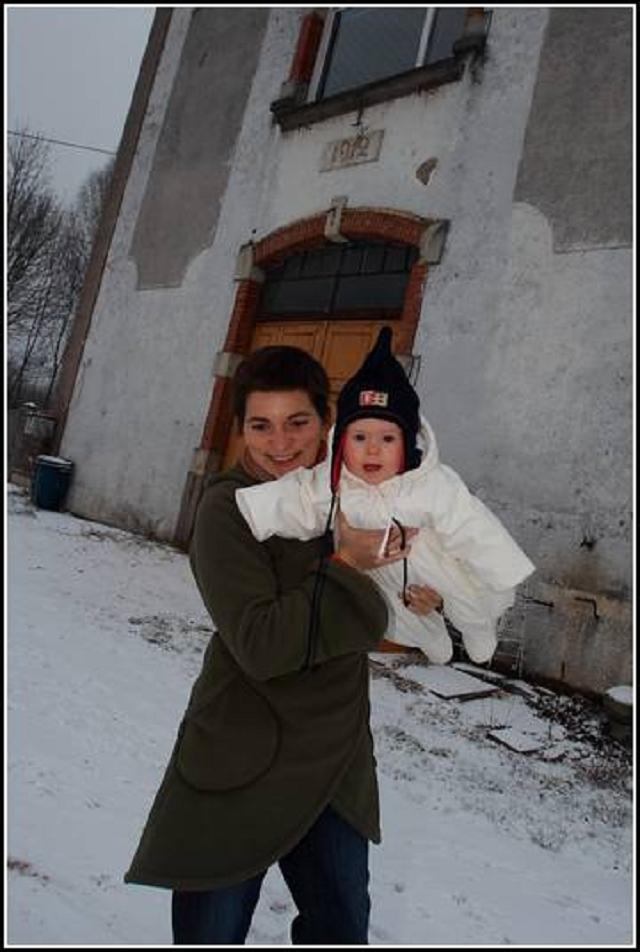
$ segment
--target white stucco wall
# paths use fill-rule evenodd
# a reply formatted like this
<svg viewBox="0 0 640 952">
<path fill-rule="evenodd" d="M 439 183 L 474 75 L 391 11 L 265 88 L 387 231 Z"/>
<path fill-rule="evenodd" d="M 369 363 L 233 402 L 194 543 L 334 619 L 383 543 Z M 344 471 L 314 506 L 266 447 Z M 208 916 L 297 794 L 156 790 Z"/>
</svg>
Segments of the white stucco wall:
<svg viewBox="0 0 640 952">
<path fill-rule="evenodd" d="M 211 386 L 213 357 L 225 334 L 224 322 L 210 319 L 216 311 L 207 269 L 195 267 L 181 288 L 138 291 L 136 266 L 128 253 L 191 16 L 191 9 L 175 9 L 152 91 L 97 299 L 60 451 L 77 463 L 69 504 L 74 511 L 170 539 L 179 510 L 181 490 L 194 447 L 199 444 L 204 410 L 203 396 Z"/>
<path fill-rule="evenodd" d="M 232 163 L 232 178 L 244 182 L 240 202 L 230 190 L 222 206 L 211 245 L 194 259 L 180 288 L 137 290 L 136 266 L 130 255 L 132 238 L 191 18 L 192 8 L 176 8 L 173 15 L 151 95 L 94 310 L 59 452 L 77 464 L 68 501 L 71 510 L 99 520 L 149 532 L 160 538 L 172 538 L 180 507 L 182 490 L 195 448 L 199 445 L 213 385 L 213 357 L 223 346 L 235 293 L 233 274 L 239 245 L 247 241 L 255 224 L 255 211 L 265 187 L 259 164 L 273 133 L 270 114 L 264 108 L 264 75 L 269 73 L 275 98 L 296 39 L 299 10 L 275 16 L 247 111 L 247 116 Z"/>
<path fill-rule="evenodd" d="M 354 134 L 355 113 L 283 134 L 268 111 L 289 69 L 302 8 L 272 9 L 211 246 L 193 259 L 181 288 L 137 291 L 135 268 L 127 253 L 191 12 L 175 11 L 96 306 L 61 451 L 79 464 L 70 505 L 96 518 L 148 528 L 161 537 L 173 534 L 190 459 L 199 441 L 213 385 L 212 360 L 224 341 L 236 290 L 232 279 L 238 247 L 298 219 L 327 209 L 333 196 L 346 195 L 350 206 L 379 206 L 452 221 L 443 261 L 429 273 L 415 348 L 424 361 L 418 388 L 446 459 L 498 511 L 549 577 L 560 579 L 562 567 L 555 555 L 562 551 L 568 584 L 585 583 L 584 552 L 576 551 L 576 566 L 566 566 L 566 547 L 578 543 L 588 511 L 595 528 L 608 532 L 606 575 L 613 590 L 628 576 L 628 526 L 616 526 L 629 472 L 623 421 L 619 420 L 620 393 L 609 377 L 620 373 L 620 349 L 628 345 L 630 302 L 629 249 L 612 249 L 555 254 L 548 222 L 536 208 L 512 200 L 548 13 L 546 8 L 495 8 L 486 63 L 475 83 L 468 71 L 460 82 L 365 109 L 365 127 L 386 130 L 379 161 L 338 171 L 318 172 L 325 143 Z M 438 163 L 426 187 L 417 179 L 415 171 L 429 157 Z"/>
</svg>

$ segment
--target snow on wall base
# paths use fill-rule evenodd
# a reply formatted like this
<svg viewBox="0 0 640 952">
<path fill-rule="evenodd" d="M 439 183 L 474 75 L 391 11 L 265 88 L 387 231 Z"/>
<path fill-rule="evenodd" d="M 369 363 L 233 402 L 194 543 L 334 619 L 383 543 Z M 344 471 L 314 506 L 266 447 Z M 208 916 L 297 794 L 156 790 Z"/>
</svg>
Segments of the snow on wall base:
<svg viewBox="0 0 640 952">
<path fill-rule="evenodd" d="M 612 685 L 632 682 L 632 613 L 630 600 L 587 591 L 573 589 L 536 580 L 522 586 L 514 605 L 501 620 L 498 647 L 492 664 L 499 670 L 518 673 L 551 686 L 568 688 L 592 696 L 602 696 Z"/>
<path fill-rule="evenodd" d="M 88 497 L 81 493 L 76 492 L 71 494 L 71 499 L 67 502 L 66 510 L 76 517 L 100 523 L 115 528 L 122 529 L 155 541 L 169 543 L 174 543 L 174 521 L 163 517 L 154 518 L 135 509 L 122 504 L 115 507 L 105 501 L 94 496 Z"/>
</svg>

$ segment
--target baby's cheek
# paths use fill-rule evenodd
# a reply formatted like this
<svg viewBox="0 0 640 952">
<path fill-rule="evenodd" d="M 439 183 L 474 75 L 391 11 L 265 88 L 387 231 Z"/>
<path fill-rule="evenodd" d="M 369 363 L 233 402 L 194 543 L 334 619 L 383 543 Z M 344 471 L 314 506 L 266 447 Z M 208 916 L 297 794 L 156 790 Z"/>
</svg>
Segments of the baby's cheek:
<svg viewBox="0 0 640 952">
<path fill-rule="evenodd" d="M 402 468 L 404 453 L 402 444 L 394 446 L 393 462 L 393 466 L 395 473 L 399 473 Z"/>
<path fill-rule="evenodd" d="M 344 462 L 350 470 L 351 469 L 358 464 L 358 457 L 356 452 L 347 444 L 344 449 Z"/>
</svg>

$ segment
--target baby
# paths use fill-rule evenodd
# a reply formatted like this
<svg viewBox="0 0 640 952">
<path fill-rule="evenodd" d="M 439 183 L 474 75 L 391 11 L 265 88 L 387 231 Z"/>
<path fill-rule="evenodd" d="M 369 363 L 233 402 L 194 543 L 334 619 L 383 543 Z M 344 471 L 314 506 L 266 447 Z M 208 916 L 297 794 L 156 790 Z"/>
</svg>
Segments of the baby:
<svg viewBox="0 0 640 952">
<path fill-rule="evenodd" d="M 497 518 L 480 500 L 472 495 L 456 472 L 439 461 L 435 437 L 429 423 L 420 415 L 419 400 L 402 367 L 391 352 L 392 329 L 385 327 L 360 369 L 344 386 L 337 401 L 337 419 L 332 433 L 330 458 L 311 469 L 300 468 L 276 480 L 236 491 L 236 502 L 256 538 L 261 541 L 273 535 L 306 540 L 322 534 L 331 525 L 337 503 L 348 524 L 356 528 L 385 530 L 381 555 L 392 527 L 417 528 L 408 559 L 368 570 L 387 600 L 389 612 L 388 640 L 420 648 L 434 664 L 445 664 L 452 658 L 452 644 L 443 616 L 432 611 L 422 616 L 408 609 L 407 582 L 429 586 L 442 596 L 444 614 L 461 633 L 467 654 L 476 664 L 490 661 L 497 644 L 496 624 L 499 617 L 515 600 L 515 587 L 534 571 L 534 566 Z"/>
</svg>

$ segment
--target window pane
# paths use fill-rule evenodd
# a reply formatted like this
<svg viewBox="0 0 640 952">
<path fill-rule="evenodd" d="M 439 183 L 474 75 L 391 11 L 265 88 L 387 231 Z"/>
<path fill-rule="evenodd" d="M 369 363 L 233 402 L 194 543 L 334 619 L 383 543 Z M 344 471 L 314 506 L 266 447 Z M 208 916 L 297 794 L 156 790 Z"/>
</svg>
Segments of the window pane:
<svg viewBox="0 0 640 952">
<path fill-rule="evenodd" d="M 382 271 L 382 267 L 385 249 L 385 245 L 371 245 L 366 248 L 364 258 L 362 271 L 365 273 L 376 273 Z"/>
<path fill-rule="evenodd" d="M 344 310 L 363 309 L 402 309 L 405 290 L 408 279 L 408 274 L 397 275 L 375 275 L 344 277 L 340 279 L 335 300 L 334 313 Z"/>
<path fill-rule="evenodd" d="M 361 265 L 363 250 L 361 247 L 356 246 L 346 248 L 342 260 L 340 270 L 340 274 L 355 274 L 359 273 Z"/>
<path fill-rule="evenodd" d="M 261 307 L 262 313 L 274 313 L 319 312 L 328 313 L 330 309 L 334 280 L 331 276 L 330 278 L 317 278 L 295 281 L 288 281 L 265 285 Z"/>
<path fill-rule="evenodd" d="M 396 247 L 390 246 L 387 249 L 384 270 L 388 272 L 406 271 L 407 250 L 407 246 Z"/>
<path fill-rule="evenodd" d="M 343 250 L 341 246 L 335 245 L 329 248 L 308 252 L 304 265 L 302 273 L 305 276 L 314 276 L 328 275 L 337 273 L 341 254 Z"/>
<path fill-rule="evenodd" d="M 452 48 L 453 44 L 463 33 L 466 12 L 466 8 L 455 8 L 438 8 L 430 36 L 426 62 L 430 63 L 453 56 Z"/>
<path fill-rule="evenodd" d="M 394 8 L 380 9 L 348 9 L 336 16 L 337 22 L 321 95 L 325 97 L 378 80 L 404 72 L 415 67 L 426 8 Z"/>
<path fill-rule="evenodd" d="M 292 255 L 286 259 L 282 276 L 286 279 L 290 279 L 299 277 L 305 257 L 305 253 Z"/>
</svg>

